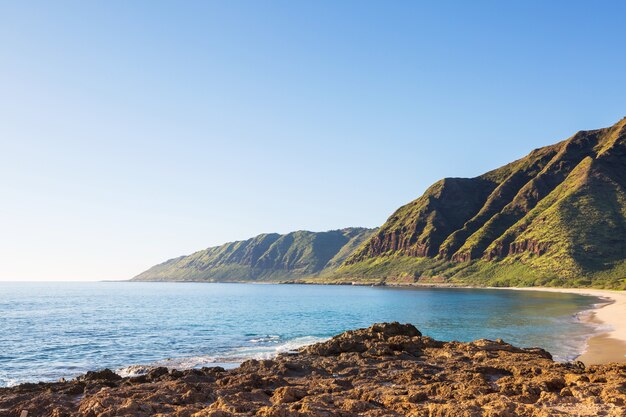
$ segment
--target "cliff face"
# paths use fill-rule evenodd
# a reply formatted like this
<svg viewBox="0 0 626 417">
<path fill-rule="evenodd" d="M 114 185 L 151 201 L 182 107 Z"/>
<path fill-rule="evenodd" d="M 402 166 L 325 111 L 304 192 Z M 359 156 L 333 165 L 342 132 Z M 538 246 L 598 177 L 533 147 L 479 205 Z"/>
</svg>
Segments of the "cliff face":
<svg viewBox="0 0 626 417">
<path fill-rule="evenodd" d="M 234 281 L 249 280 L 290 279 L 305 276 L 311 276 L 337 268 L 355 248 L 370 236 L 373 230 L 362 228 L 347 228 L 339 230 L 324 232 L 297 231 L 283 235 L 277 234 L 263 234 L 247 240 L 228 243 L 217 247 L 213 247 L 185 256 L 169 260 L 153 267 L 132 279 L 139 281 Z"/>
<path fill-rule="evenodd" d="M 419 277 L 437 274 L 447 277 L 461 277 L 474 274 L 469 265 L 481 273 L 492 264 L 511 266 L 518 263 L 524 266 L 524 275 L 541 279 L 553 277 L 583 279 L 589 282 L 599 274 L 621 286 L 620 279 L 626 276 L 626 118 L 609 128 L 579 132 L 570 138 L 557 144 L 535 150 L 524 158 L 475 178 L 468 179 L 448 178 L 435 183 L 418 199 L 398 209 L 376 233 L 347 259 L 339 274 L 359 276 L 366 269 L 370 276 L 377 275 L 377 268 L 372 266 L 375 260 L 385 268 L 378 268 L 379 276 L 389 278 L 391 257 L 427 258 L 433 262 L 419 262 L 408 268 L 392 268 L 395 274 Z"/>
<path fill-rule="evenodd" d="M 235 369 L 209 368 L 183 370 L 155 368 L 145 375 L 123 379 L 109 370 L 91 372 L 67 382 L 25 384 L 10 388 L 0 388 L 0 414 L 17 417 L 23 410 L 34 416 L 73 416 L 98 417 L 121 416 L 217 416 L 304 417 L 333 416 L 353 417 L 450 416 L 484 417 L 491 416 L 545 417 L 558 416 L 624 416 L 626 412 L 626 394 L 624 387 L 626 364 L 586 366 L 581 363 L 559 363 L 552 360 L 549 353 L 539 348 L 518 348 L 501 341 L 479 340 L 471 343 L 443 342 L 424 336 L 411 324 L 381 323 L 368 328 L 343 333 L 325 342 L 305 347 L 296 352 L 284 353 L 271 360 L 248 360 Z"/>
<path fill-rule="evenodd" d="M 404 255 L 422 257 L 435 256 L 448 236 L 477 214 L 490 192 L 494 190 L 495 184 L 491 181 L 480 178 L 471 179 L 447 178 L 436 183 L 428 189 L 422 197 L 397 210 L 379 231 L 373 235 L 367 243 L 350 258 L 350 262 L 391 252 Z"/>
</svg>

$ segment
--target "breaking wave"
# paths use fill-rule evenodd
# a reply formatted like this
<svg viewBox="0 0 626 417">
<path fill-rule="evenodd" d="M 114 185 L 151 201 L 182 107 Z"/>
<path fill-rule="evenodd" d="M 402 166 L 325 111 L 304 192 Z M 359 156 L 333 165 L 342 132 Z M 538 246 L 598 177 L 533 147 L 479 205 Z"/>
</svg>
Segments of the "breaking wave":
<svg viewBox="0 0 626 417">
<path fill-rule="evenodd" d="M 181 370 L 205 367 L 214 367 L 219 366 L 227 369 L 231 369 L 236 367 L 246 360 L 254 359 L 259 360 L 270 359 L 281 353 L 293 352 L 302 347 L 329 339 L 315 336 L 307 336 L 299 337 L 280 343 L 280 336 L 268 336 L 262 338 L 250 339 L 249 342 L 256 345 L 248 346 L 238 347 L 219 355 L 205 355 L 176 358 L 169 358 L 146 365 L 134 365 L 118 369 L 114 372 L 123 377 L 129 377 L 140 376 L 146 374 L 151 370 L 158 367 L 164 367 Z"/>
</svg>

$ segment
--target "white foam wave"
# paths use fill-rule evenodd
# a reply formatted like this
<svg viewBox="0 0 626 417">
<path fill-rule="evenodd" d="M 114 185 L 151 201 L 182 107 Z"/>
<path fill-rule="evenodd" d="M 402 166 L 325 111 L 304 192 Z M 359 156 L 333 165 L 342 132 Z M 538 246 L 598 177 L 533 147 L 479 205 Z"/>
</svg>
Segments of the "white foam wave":
<svg viewBox="0 0 626 417">
<path fill-rule="evenodd" d="M 252 343 L 276 343 L 280 340 L 280 336 L 276 335 L 268 335 L 268 336 L 250 339 L 249 341 Z"/>
<path fill-rule="evenodd" d="M 211 356 L 207 355 L 177 358 L 170 358 L 155 362 L 149 365 L 134 365 L 119 369 L 114 372 L 123 377 L 131 377 L 143 375 L 149 372 L 156 367 L 164 367 L 181 370 L 204 367 L 220 366 L 227 369 L 236 367 L 244 361 L 251 359 L 261 360 L 266 359 L 270 359 L 281 353 L 291 352 L 308 345 L 326 340 L 328 339 L 314 336 L 307 336 L 295 338 L 282 343 L 278 343 L 279 336 L 267 336 L 263 341 L 267 343 L 274 343 L 270 345 L 260 345 L 261 342 L 254 342 L 255 339 L 249 340 L 256 345 L 235 348 L 219 356 Z"/>
<path fill-rule="evenodd" d="M 609 324 L 600 322 L 594 319 L 595 314 L 598 309 L 612 303 L 612 301 L 608 299 L 604 301 L 592 304 L 591 308 L 579 312 L 573 315 L 574 320 L 588 327 L 591 331 L 572 340 L 569 351 L 577 352 L 576 354 L 568 355 L 564 358 L 555 357 L 555 360 L 562 361 L 570 361 L 575 360 L 583 354 L 586 353 L 589 347 L 589 339 L 595 336 L 615 330 Z"/>
<path fill-rule="evenodd" d="M 615 330 L 612 326 L 606 323 L 599 322 L 594 320 L 595 313 L 597 309 L 602 307 L 606 305 L 606 303 L 600 303 L 594 304 L 591 309 L 584 310 L 579 312 L 574 315 L 574 318 L 578 321 L 594 329 L 594 335 L 605 333 Z"/>
<path fill-rule="evenodd" d="M 123 377 L 133 377 L 140 376 L 146 374 L 157 366 L 141 365 L 132 365 L 127 367 L 126 367 L 115 370 L 115 373 Z"/>
<path fill-rule="evenodd" d="M 169 358 L 146 365 L 133 365 L 118 369 L 114 372 L 123 377 L 134 377 L 144 375 L 148 373 L 152 370 L 158 367 L 165 367 L 171 369 L 185 370 L 186 369 L 199 368 L 205 366 L 221 366 L 221 364 L 214 356 L 196 356 L 192 357 L 174 358 Z"/>
<path fill-rule="evenodd" d="M 284 353 L 296 350 L 301 347 L 326 340 L 328 339 L 314 336 L 305 336 L 292 339 L 283 343 L 272 345 L 239 347 L 224 355 L 223 359 L 228 360 L 235 360 L 241 362 L 250 359 L 255 359 L 259 360 L 264 359 L 270 359 L 281 353 Z"/>
<path fill-rule="evenodd" d="M 12 387 L 18 385 L 23 382 L 17 379 L 8 378 L 6 379 L 0 379 L 0 387 Z"/>
<path fill-rule="evenodd" d="M 330 338 L 324 337 L 308 336 L 304 336 L 290 340 L 281 345 L 276 347 L 276 353 L 282 353 L 286 352 L 293 351 L 302 347 L 321 342 L 328 340 Z"/>
</svg>

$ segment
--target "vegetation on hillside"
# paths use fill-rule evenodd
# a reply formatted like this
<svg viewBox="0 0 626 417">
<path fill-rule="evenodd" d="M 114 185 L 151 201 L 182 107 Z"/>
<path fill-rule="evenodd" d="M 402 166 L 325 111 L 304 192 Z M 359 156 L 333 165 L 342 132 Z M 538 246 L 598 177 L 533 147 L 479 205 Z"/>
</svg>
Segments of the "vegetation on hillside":
<svg viewBox="0 0 626 417">
<path fill-rule="evenodd" d="M 132 279 L 140 281 L 238 281 L 289 280 L 294 278 L 315 276 L 323 272 L 328 272 L 340 266 L 348 255 L 371 235 L 373 229 L 357 228 L 347 228 L 325 232 L 298 231 L 282 235 L 278 234 L 263 234 L 247 240 L 228 243 L 217 247 L 213 247 L 188 255 L 169 260 L 153 267 Z"/>
<path fill-rule="evenodd" d="M 580 132 L 560 143 L 533 151 L 527 157 L 473 179 L 446 179 L 438 182 L 428 189 L 423 196 L 397 210 L 377 232 L 348 258 L 343 266 L 326 278 L 332 280 L 358 279 L 413 282 L 430 280 L 488 285 L 566 285 L 626 288 L 626 118 L 610 128 Z"/>
</svg>

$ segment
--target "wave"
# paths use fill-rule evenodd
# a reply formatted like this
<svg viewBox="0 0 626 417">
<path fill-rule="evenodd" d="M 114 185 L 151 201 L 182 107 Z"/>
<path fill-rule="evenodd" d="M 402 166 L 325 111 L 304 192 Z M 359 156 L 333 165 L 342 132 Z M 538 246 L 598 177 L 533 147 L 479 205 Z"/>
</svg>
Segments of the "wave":
<svg viewBox="0 0 626 417">
<path fill-rule="evenodd" d="M 249 342 L 254 343 L 270 343 L 268 342 L 274 343 L 278 343 L 281 338 L 280 336 L 276 335 L 267 335 L 269 336 L 254 338 L 249 340 Z"/>
<path fill-rule="evenodd" d="M 570 334 L 567 341 L 563 341 L 564 345 L 570 345 L 568 350 L 576 353 L 570 354 L 566 354 L 564 358 L 555 356 L 555 360 L 562 361 L 571 361 L 575 360 L 585 353 L 586 353 L 589 347 L 589 340 L 594 337 L 608 332 L 613 330 L 613 327 L 606 323 L 595 320 L 595 315 L 597 310 L 613 302 L 612 300 L 602 297 L 597 297 L 604 301 L 592 304 L 590 308 L 575 313 L 572 317 L 575 321 L 587 327 L 591 330 L 582 334 L 578 337 L 572 337 Z"/>
<path fill-rule="evenodd" d="M 126 367 L 115 370 L 115 373 L 122 377 L 133 377 L 140 376 L 146 374 L 157 366 L 141 365 L 132 365 L 127 367 Z"/>
<path fill-rule="evenodd" d="M 259 360 L 264 359 L 270 359 L 281 353 L 285 353 L 293 351 L 305 346 L 327 340 L 327 338 L 312 336 L 304 336 L 289 340 L 283 343 L 266 346 L 253 346 L 241 347 L 234 349 L 223 357 L 226 359 L 236 359 L 240 361 L 251 359 L 255 359 Z"/>
<path fill-rule="evenodd" d="M 12 387 L 18 385 L 24 381 L 18 380 L 20 379 L 6 378 L 1 378 L 0 376 L 0 388 L 5 388 Z"/>
<path fill-rule="evenodd" d="M 205 355 L 176 358 L 169 358 L 146 365 L 134 365 L 114 370 L 117 374 L 123 377 L 131 377 L 143 375 L 158 367 L 166 367 L 170 369 L 183 370 L 204 367 L 211 367 L 220 366 L 226 369 L 231 369 L 236 367 L 246 360 L 254 359 L 259 360 L 270 359 L 282 353 L 292 352 L 302 347 L 329 339 L 315 336 L 308 336 L 298 337 L 279 344 L 280 336 L 266 336 L 268 337 L 248 340 L 255 345 L 234 348 L 218 356 L 210 355 Z M 269 345 L 261 345 L 261 343 L 272 343 Z"/>
</svg>

